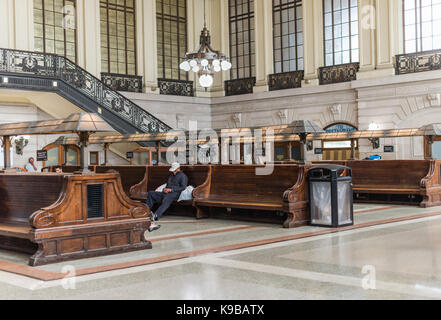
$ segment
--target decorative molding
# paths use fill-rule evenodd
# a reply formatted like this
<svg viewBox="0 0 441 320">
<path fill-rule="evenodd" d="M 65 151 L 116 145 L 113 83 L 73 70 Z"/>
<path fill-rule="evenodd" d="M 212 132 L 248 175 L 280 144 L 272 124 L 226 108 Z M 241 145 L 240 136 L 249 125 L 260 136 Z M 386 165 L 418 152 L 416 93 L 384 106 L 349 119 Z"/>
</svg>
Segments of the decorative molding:
<svg viewBox="0 0 441 320">
<path fill-rule="evenodd" d="M 300 88 L 304 77 L 304 71 L 295 71 L 293 72 L 288 72 L 284 73 L 272 74 L 268 76 L 269 91 L 284 90 L 282 89 Z"/>
<path fill-rule="evenodd" d="M 194 97 L 194 86 L 193 81 L 179 80 L 160 78 L 158 80 L 158 86 L 160 90 L 160 95 L 168 95 L 183 96 Z"/>
<path fill-rule="evenodd" d="M 329 84 L 345 82 L 356 80 L 356 75 L 360 67 L 360 63 L 348 63 L 350 64 L 345 64 L 319 68 L 319 75 L 320 85 L 324 85 Z"/>
<path fill-rule="evenodd" d="M 288 124 L 289 110 L 287 109 L 282 109 L 284 110 L 279 110 L 278 112 L 278 116 L 280 117 L 282 125 L 283 124 Z"/>
<path fill-rule="evenodd" d="M 441 95 L 440 93 L 436 93 L 434 94 L 428 94 L 428 96 L 427 97 L 430 103 L 430 106 L 434 107 L 438 107 L 441 106 Z"/>
<path fill-rule="evenodd" d="M 252 78 L 247 78 L 232 80 L 225 81 L 225 95 L 228 96 L 238 95 L 245 94 L 252 94 L 253 92 L 253 88 L 256 83 L 256 78 L 254 77 L 250 77 Z"/>
<path fill-rule="evenodd" d="M 178 129 L 185 129 L 185 116 L 181 114 L 176 114 L 177 128 Z"/>
<path fill-rule="evenodd" d="M 232 118 L 236 126 L 236 127 L 240 127 L 242 123 L 242 113 L 237 113 L 232 115 Z"/>
<path fill-rule="evenodd" d="M 428 51 L 416 53 L 408 54 L 404 54 L 395 56 L 395 71 L 396 75 L 400 75 L 405 74 L 421 72 L 436 70 L 441 70 L 441 50 L 434 50 L 432 51 Z"/>
<path fill-rule="evenodd" d="M 334 117 L 334 120 L 339 119 L 341 117 L 342 109 L 342 105 L 340 104 L 335 104 L 329 107 L 330 111 Z"/>
<path fill-rule="evenodd" d="M 104 84 L 116 91 L 135 92 L 142 93 L 143 89 L 142 80 L 142 76 L 127 75 L 110 73 L 101 73 L 101 79 Z"/>
</svg>

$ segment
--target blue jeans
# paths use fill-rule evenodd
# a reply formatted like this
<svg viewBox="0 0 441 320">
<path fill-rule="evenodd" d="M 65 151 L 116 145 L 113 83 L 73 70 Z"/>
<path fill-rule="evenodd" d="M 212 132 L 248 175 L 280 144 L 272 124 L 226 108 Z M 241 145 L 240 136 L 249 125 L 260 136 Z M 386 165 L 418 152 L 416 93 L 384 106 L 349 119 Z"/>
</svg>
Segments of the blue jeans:
<svg viewBox="0 0 441 320">
<path fill-rule="evenodd" d="M 156 203 L 161 203 L 160 207 L 156 210 L 155 214 L 159 220 L 162 216 L 175 200 L 179 199 L 180 193 L 178 192 L 173 192 L 166 194 L 162 192 L 159 192 L 151 191 L 149 192 L 148 193 L 146 205 L 149 207 L 151 211 L 152 209 Z"/>
</svg>

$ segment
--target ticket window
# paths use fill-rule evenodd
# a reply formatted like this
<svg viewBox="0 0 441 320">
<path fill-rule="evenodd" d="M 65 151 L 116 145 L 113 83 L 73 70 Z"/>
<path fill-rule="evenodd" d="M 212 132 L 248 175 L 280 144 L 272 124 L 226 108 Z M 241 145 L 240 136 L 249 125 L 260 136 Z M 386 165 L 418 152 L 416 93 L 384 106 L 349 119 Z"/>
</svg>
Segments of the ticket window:
<svg viewBox="0 0 441 320">
<path fill-rule="evenodd" d="M 134 165 L 149 165 L 150 163 L 150 152 L 148 151 L 144 152 L 134 152 Z"/>
<path fill-rule="evenodd" d="M 432 146 L 432 157 L 435 159 L 441 160 L 441 141 L 435 141 Z"/>
<path fill-rule="evenodd" d="M 65 155 L 65 150 L 63 146 L 55 145 L 49 145 L 42 149 L 49 151 L 48 152 L 48 160 L 43 162 L 43 167 L 55 166 L 62 165 L 66 164 L 76 166 L 80 164 L 80 149 L 76 146 L 73 145 L 67 146 L 67 151 Z"/>
<path fill-rule="evenodd" d="M 323 155 L 322 160 L 325 161 L 345 161 L 351 159 L 351 143 L 350 139 L 345 141 L 324 141 L 322 144 L 323 151 Z M 358 159 L 359 157 L 358 141 L 355 141 L 355 159 Z"/>
<path fill-rule="evenodd" d="M 292 142 L 291 145 L 288 143 L 279 144 L 275 144 L 274 151 L 274 158 L 275 162 L 283 162 L 292 160 L 296 160 L 299 161 L 301 157 L 301 148 L 300 143 L 294 142 Z M 290 148 L 291 150 L 291 157 L 288 156 L 290 152 Z"/>
<path fill-rule="evenodd" d="M 98 165 L 99 165 L 99 152 L 90 152 L 90 164 L 91 166 Z"/>
<path fill-rule="evenodd" d="M 431 155 L 433 159 L 441 160 L 441 137 L 433 137 L 432 151 Z M 425 155 L 426 159 L 428 157 L 428 153 L 427 148 L 430 146 L 425 138 Z"/>
<path fill-rule="evenodd" d="M 68 148 L 67 153 L 67 155 L 66 164 L 69 165 L 75 166 L 79 164 L 80 160 L 79 158 L 79 154 L 78 150 L 76 150 L 72 148 Z"/>
</svg>

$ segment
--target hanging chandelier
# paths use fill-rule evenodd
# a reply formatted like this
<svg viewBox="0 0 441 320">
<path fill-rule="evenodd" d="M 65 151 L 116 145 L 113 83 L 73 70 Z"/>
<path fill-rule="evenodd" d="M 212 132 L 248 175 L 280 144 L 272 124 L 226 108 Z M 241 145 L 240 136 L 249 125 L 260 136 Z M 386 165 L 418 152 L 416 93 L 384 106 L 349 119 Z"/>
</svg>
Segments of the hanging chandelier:
<svg viewBox="0 0 441 320">
<path fill-rule="evenodd" d="M 186 72 L 192 71 L 198 74 L 199 78 L 199 82 L 202 87 L 207 88 L 211 87 L 214 81 L 213 76 L 222 70 L 227 71 L 231 69 L 232 65 L 225 54 L 215 50 L 211 46 L 211 38 L 210 33 L 206 26 L 205 13 L 205 0 L 204 1 L 204 27 L 201 32 L 200 41 L 200 48 L 196 51 L 186 53 L 184 60 L 180 65 L 180 69 Z"/>
</svg>

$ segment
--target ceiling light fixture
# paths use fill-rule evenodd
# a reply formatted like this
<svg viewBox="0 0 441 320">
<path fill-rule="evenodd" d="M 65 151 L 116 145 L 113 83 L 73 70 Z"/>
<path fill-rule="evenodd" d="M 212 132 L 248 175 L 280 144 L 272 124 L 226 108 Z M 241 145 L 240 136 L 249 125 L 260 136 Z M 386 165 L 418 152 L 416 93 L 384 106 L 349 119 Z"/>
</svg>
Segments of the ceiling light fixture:
<svg viewBox="0 0 441 320">
<path fill-rule="evenodd" d="M 213 77 L 215 73 L 222 71 L 227 71 L 231 69 L 232 65 L 225 54 L 213 49 L 211 46 L 211 38 L 210 33 L 206 26 L 206 13 L 205 8 L 206 0 L 204 0 L 204 27 L 201 32 L 200 41 L 200 48 L 196 51 L 186 53 L 184 60 L 180 65 L 180 69 L 186 72 L 193 71 L 199 75 L 199 84 L 206 89 L 212 86 L 214 81 Z"/>
</svg>

